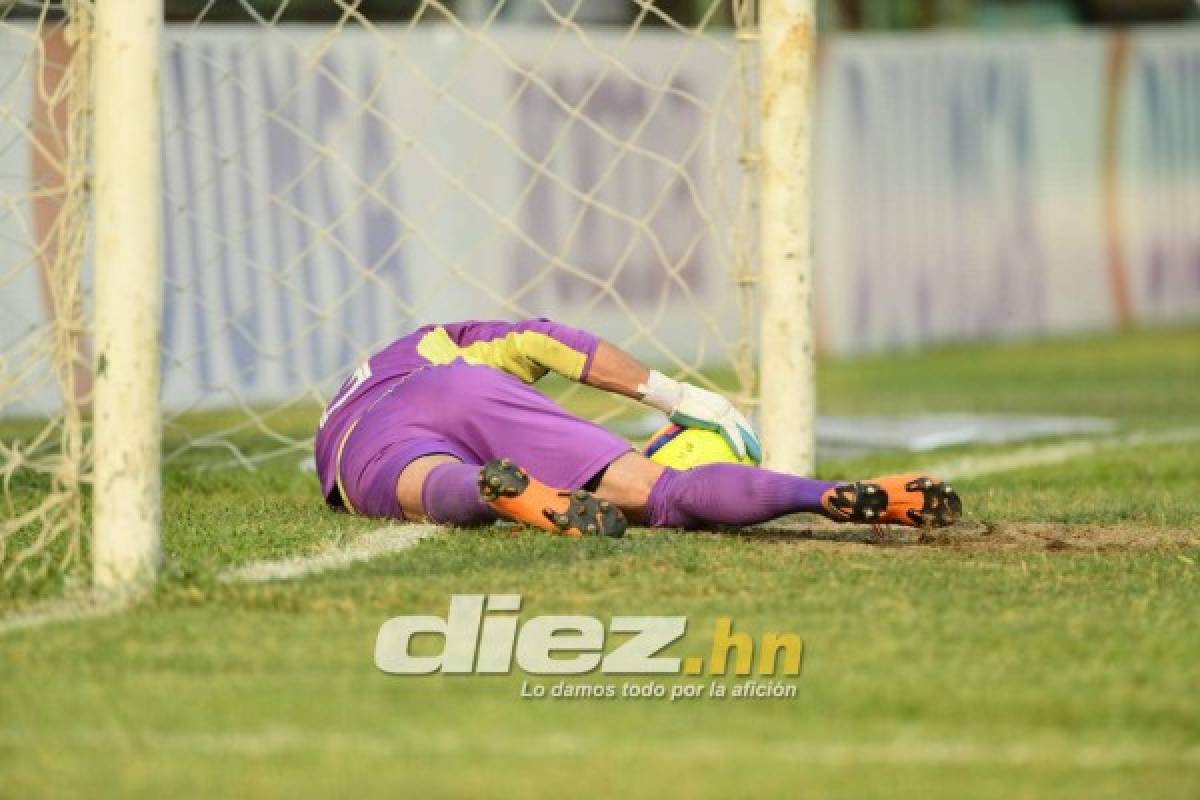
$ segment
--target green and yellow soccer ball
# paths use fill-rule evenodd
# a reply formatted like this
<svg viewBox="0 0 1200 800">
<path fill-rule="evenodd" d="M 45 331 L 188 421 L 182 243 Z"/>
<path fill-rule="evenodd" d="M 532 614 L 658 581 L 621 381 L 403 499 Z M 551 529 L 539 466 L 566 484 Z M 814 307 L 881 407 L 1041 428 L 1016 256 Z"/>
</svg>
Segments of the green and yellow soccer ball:
<svg viewBox="0 0 1200 800">
<path fill-rule="evenodd" d="M 738 463 L 750 465 L 754 463 L 749 457 L 739 459 L 736 453 L 718 432 L 670 424 L 654 434 L 644 449 L 644 455 L 661 465 L 679 470 L 684 470 L 707 464 L 720 463 Z"/>
</svg>

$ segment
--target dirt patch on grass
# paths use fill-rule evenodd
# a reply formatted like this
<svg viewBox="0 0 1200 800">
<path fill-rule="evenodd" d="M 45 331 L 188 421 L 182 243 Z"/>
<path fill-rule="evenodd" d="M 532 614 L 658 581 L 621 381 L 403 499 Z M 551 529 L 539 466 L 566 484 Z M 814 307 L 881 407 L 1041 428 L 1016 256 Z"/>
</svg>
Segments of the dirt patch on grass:
<svg viewBox="0 0 1200 800">
<path fill-rule="evenodd" d="M 1025 522 L 1002 523 L 966 522 L 946 529 L 915 532 L 915 544 L 938 547 L 996 550 L 1086 551 L 1091 552 L 1172 549 L 1200 546 L 1200 530 L 1161 528 L 1143 524 L 1097 525 L 1079 525 Z"/>
<path fill-rule="evenodd" d="M 759 541 L 770 541 L 782 544 L 808 542 L 819 544 L 824 549 L 875 547 L 892 547 L 908 549 L 933 548 L 971 551 L 1110 552 L 1169 550 L 1200 547 L 1200 530 L 1156 527 L 1137 523 L 1110 525 L 964 521 L 947 528 L 932 530 L 920 530 L 892 527 L 876 530 L 869 527 L 841 525 L 820 521 L 814 523 L 807 519 L 801 524 L 782 521 L 773 525 L 733 531 L 728 534 Z"/>
</svg>

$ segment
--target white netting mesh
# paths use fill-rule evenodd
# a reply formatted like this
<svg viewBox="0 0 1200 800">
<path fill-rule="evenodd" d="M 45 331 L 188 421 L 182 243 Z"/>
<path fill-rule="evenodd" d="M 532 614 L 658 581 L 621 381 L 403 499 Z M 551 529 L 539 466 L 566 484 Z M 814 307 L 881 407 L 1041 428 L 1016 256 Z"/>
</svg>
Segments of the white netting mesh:
<svg viewBox="0 0 1200 800">
<path fill-rule="evenodd" d="M 595 331 L 668 371 L 718 387 L 749 404 L 754 380 L 750 342 L 755 184 L 752 3 L 711 0 L 688 2 L 369 2 L 365 0 L 181 0 L 167 3 L 162 79 L 164 195 L 163 395 L 167 462 L 249 465 L 285 454 L 307 455 L 319 408 L 348 371 L 380 345 L 427 321 L 546 316 Z M 7 518 L 0 539 L 0 567 L 10 573 L 23 557 L 53 552 L 70 562 L 79 553 L 87 391 L 82 318 L 86 210 L 86 104 L 65 99 L 86 90 L 87 36 L 64 37 L 62 23 L 36 3 L 16 8 L 0 29 L 0 148 L 5 247 L 0 399 Z M 620 408 L 568 390 L 567 402 L 599 419 L 620 416 Z M 71 4 L 78 32 L 85 32 L 88 3 Z M 71 544 L 56 551 L 45 543 L 66 531 Z"/>
<path fill-rule="evenodd" d="M 4 255 L 0 271 L 0 463 L 0 478 L 3 482 L 0 519 L 0 579 L 67 571 L 80 560 L 84 519 L 84 482 L 87 469 L 85 418 L 91 386 L 82 279 L 89 220 L 87 174 L 89 18 L 86 6 L 71 3 L 29 9 L 9 4 L 0 13 L 0 175 L 0 242 Z"/>
<path fill-rule="evenodd" d="M 168 25 L 164 79 L 167 275 L 165 403 L 180 424 L 168 427 L 169 459 L 212 446 L 250 460 L 307 448 L 315 410 L 357 362 L 404 331 L 428 321 L 547 316 L 599 332 L 661 366 L 748 397 L 751 375 L 746 320 L 748 270 L 747 90 L 730 3 L 712 0 L 688 6 L 683 22 L 650 3 L 417 4 L 404 19 L 377 20 L 355 3 L 337 2 L 333 20 L 316 25 L 288 22 L 302 10 L 293 5 L 240 6 L 239 21 L 218 25 L 201 13 L 187 25 Z"/>
</svg>

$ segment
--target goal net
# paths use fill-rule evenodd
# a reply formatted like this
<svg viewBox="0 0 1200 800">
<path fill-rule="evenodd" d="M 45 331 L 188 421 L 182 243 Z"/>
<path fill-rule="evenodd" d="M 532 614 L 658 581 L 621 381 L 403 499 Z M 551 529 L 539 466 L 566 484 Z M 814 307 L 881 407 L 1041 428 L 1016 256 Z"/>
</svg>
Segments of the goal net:
<svg viewBox="0 0 1200 800">
<path fill-rule="evenodd" d="M 362 3 L 279 6 L 271 13 L 238 6 L 219 23 L 209 14 L 166 27 L 164 87 L 165 221 L 164 404 L 171 413 L 168 458 L 204 447 L 249 463 L 285 451 L 306 454 L 316 409 L 357 363 L 381 345 L 421 324 L 438 321 L 547 316 L 597 332 L 663 367 L 747 396 L 751 381 L 745 291 L 737 291 L 747 220 L 737 218 L 744 191 L 745 112 L 731 4 L 709 0 L 686 5 L 682 20 L 651 4 L 588 2 L 466 4 L 413 3 L 409 14 L 369 15 Z M 330 20 L 296 22 L 324 11 Z M 198 413 L 213 425 L 189 427 Z"/>
<path fill-rule="evenodd" d="M 269 462 L 304 469 L 319 409 L 345 376 L 374 350 L 422 323 L 463 319 L 549 317 L 597 332 L 666 372 L 726 392 L 750 412 L 754 410 L 759 165 L 756 10 L 751 0 L 538 0 L 373 2 L 369 0 L 167 0 L 161 38 L 162 308 L 160 361 L 164 460 L 190 468 L 256 469 Z M 91 221 L 91 3 L 5 3 L 0 32 L 0 288 L 0 469 L 6 513 L 0 531 L 0 576 L 61 571 L 85 563 L 86 487 L 89 481 Z M 575 387 L 551 387 L 566 404 L 635 438 L 649 434 L 656 421 Z"/>
<path fill-rule="evenodd" d="M 80 4 L 60 4 L 23 7 L 5 2 L 0 8 L 0 203 L 0 431 L 0 581 L 71 572 L 83 559 L 85 539 L 85 484 L 90 469 L 87 419 L 92 383 L 84 282 L 90 211 L 88 185 L 90 16 Z"/>
</svg>

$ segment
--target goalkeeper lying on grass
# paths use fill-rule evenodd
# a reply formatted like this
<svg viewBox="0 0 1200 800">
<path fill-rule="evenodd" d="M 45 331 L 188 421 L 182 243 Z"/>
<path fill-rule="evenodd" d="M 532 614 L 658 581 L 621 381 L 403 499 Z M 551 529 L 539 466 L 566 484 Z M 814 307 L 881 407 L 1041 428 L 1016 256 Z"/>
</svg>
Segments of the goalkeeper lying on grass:
<svg viewBox="0 0 1200 800">
<path fill-rule="evenodd" d="M 572 415 L 529 385 L 550 371 L 597 388 L 640 400 L 685 427 L 719 432 L 743 461 L 759 462 L 760 444 L 746 419 L 722 396 L 650 370 L 628 354 L 586 332 L 545 320 L 518 322 L 467 322 L 426 326 L 394 342 L 359 367 L 336 394 L 321 419 L 316 438 L 316 464 L 328 505 L 371 517 L 432 521 L 457 526 L 483 525 L 502 517 L 566 535 L 622 535 L 627 519 L 645 525 L 688 529 L 753 524 L 796 512 L 815 512 L 836 521 L 924 526 L 951 524 L 962 513 L 959 498 L 947 484 L 923 475 L 892 476 L 865 481 L 831 482 L 777 473 L 742 463 L 713 463 L 677 471 L 636 452 L 628 442 L 593 423 Z"/>
</svg>

